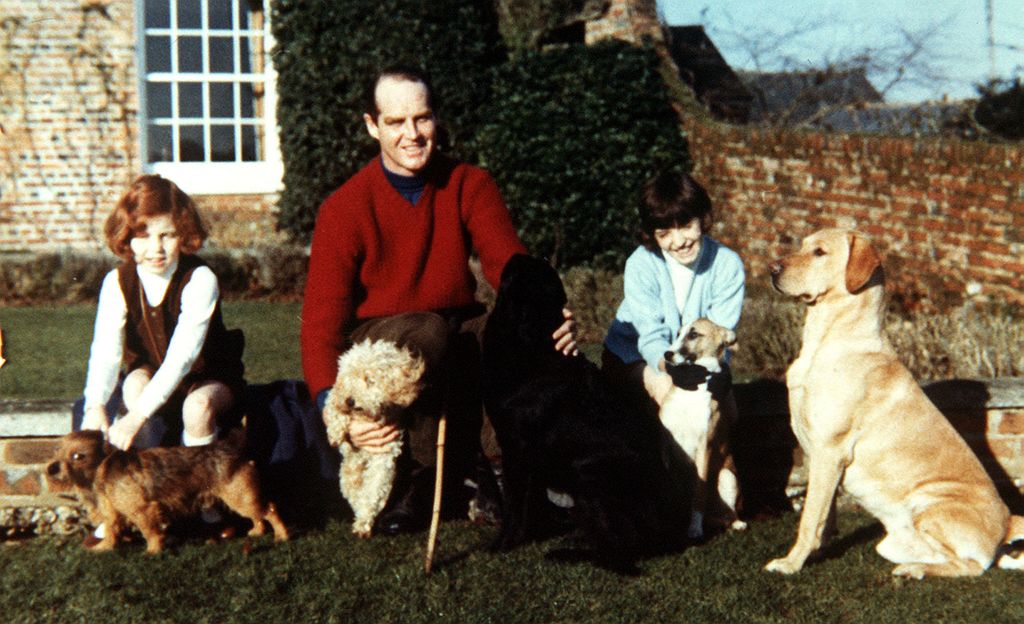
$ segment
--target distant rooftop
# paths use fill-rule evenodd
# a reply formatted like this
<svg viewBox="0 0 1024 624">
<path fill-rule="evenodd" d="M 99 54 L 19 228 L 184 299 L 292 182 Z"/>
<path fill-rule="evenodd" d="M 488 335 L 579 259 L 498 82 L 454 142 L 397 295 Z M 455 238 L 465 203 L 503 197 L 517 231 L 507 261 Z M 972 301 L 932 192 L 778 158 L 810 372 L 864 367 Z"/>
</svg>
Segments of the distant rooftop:
<svg viewBox="0 0 1024 624">
<path fill-rule="evenodd" d="M 754 96 L 750 117 L 750 121 L 776 123 L 786 125 L 808 121 L 833 109 L 851 105 L 856 106 L 882 102 L 883 98 L 869 81 L 863 69 L 841 71 L 827 69 L 817 71 L 760 73 L 750 72 L 740 72 L 739 77 Z"/>
<path fill-rule="evenodd" d="M 725 60 L 705 32 L 702 26 L 696 25 L 667 27 L 666 42 L 671 57 L 678 67 L 681 79 L 693 89 L 698 99 L 718 118 L 737 123 L 747 122 L 754 97 Z"/>
</svg>

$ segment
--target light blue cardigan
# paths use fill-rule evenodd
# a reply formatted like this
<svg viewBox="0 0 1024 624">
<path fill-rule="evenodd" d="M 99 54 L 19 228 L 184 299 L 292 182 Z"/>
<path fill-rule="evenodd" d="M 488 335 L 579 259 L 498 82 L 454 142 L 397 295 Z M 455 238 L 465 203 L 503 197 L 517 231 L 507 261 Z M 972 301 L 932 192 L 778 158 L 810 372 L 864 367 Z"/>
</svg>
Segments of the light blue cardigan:
<svg viewBox="0 0 1024 624">
<path fill-rule="evenodd" d="M 681 327 L 699 318 L 705 317 L 722 326 L 735 330 L 740 317 L 744 296 L 744 267 L 738 254 L 706 235 L 702 239 L 702 248 L 695 267 L 695 273 L 681 316 L 677 307 L 672 282 L 666 262 L 660 251 L 653 252 L 640 245 L 627 260 L 624 275 L 624 298 L 606 335 L 604 346 L 628 365 L 642 359 L 655 368 Z"/>
</svg>

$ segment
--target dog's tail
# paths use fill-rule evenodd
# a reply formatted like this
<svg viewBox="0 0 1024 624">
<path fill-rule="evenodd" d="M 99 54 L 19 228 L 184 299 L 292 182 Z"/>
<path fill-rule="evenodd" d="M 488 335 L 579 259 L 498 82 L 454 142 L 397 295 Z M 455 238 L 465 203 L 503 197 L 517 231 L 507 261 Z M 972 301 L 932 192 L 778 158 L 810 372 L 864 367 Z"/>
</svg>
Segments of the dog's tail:
<svg viewBox="0 0 1024 624">
<path fill-rule="evenodd" d="M 996 558 L 997 567 L 1004 569 L 1024 570 L 1024 544 L 1017 543 L 1024 539 L 1024 516 L 1011 515 L 1007 532 Z"/>
</svg>

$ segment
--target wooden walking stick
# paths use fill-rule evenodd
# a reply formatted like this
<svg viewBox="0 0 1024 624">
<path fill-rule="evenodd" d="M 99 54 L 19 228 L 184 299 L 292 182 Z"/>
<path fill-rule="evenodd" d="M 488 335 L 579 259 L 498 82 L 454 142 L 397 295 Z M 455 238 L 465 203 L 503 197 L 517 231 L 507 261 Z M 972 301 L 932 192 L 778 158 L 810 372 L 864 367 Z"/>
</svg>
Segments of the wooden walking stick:
<svg viewBox="0 0 1024 624">
<path fill-rule="evenodd" d="M 431 523 L 429 531 L 425 557 L 424 570 L 427 575 L 431 573 L 440 517 L 443 482 L 444 454 L 446 431 L 446 414 L 442 413 L 438 426 L 436 453 L 436 470 L 434 496 Z"/>
</svg>

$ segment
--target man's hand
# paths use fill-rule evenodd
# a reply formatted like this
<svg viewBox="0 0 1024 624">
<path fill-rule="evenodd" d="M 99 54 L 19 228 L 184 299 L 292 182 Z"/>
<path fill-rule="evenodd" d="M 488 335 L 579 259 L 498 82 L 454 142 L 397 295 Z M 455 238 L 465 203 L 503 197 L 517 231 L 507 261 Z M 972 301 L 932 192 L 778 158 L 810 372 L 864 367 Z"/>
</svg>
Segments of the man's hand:
<svg viewBox="0 0 1024 624">
<path fill-rule="evenodd" d="M 106 434 L 109 428 L 109 424 L 107 412 L 104 406 L 100 405 L 94 405 L 85 411 L 81 425 L 81 429 L 86 430 L 98 430 Z"/>
<path fill-rule="evenodd" d="M 572 311 L 567 308 L 563 308 L 564 323 L 553 333 L 552 337 L 555 342 L 555 350 L 560 352 L 567 356 L 575 356 L 579 354 L 576 338 L 576 323 Z"/>
<path fill-rule="evenodd" d="M 388 451 L 386 445 L 398 438 L 401 432 L 395 425 L 385 425 L 370 421 L 353 419 L 350 424 L 348 432 L 349 439 L 354 447 L 364 450 L 370 453 L 384 453 Z"/>
<path fill-rule="evenodd" d="M 126 450 L 130 448 L 135 437 L 141 428 L 145 424 L 146 419 L 133 412 L 129 411 L 129 413 L 115 422 L 108 430 L 108 439 L 111 444 L 121 450 Z"/>
</svg>

